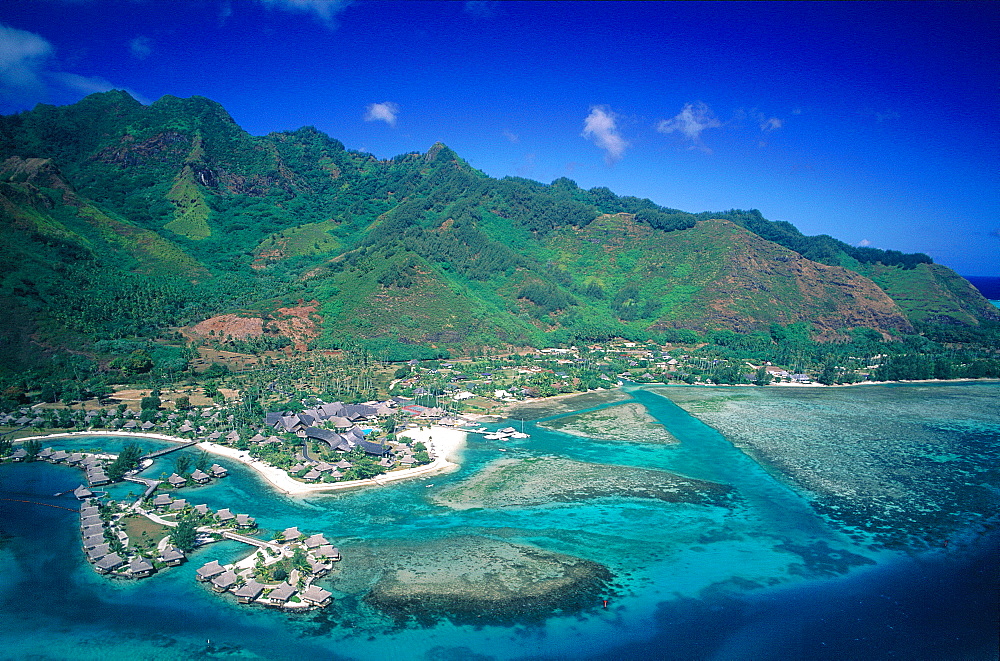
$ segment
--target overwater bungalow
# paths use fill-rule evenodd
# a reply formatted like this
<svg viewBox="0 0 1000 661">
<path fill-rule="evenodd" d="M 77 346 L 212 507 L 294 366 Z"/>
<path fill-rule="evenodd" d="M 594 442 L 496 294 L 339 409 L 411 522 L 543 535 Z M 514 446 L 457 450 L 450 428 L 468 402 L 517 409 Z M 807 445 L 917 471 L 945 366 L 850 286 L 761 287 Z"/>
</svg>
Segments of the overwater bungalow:
<svg viewBox="0 0 1000 661">
<path fill-rule="evenodd" d="M 103 535 L 105 529 L 103 525 L 94 525 L 88 526 L 82 529 L 82 537 L 88 537 L 96 535 Z"/>
<path fill-rule="evenodd" d="M 43 460 L 48 460 L 54 452 L 51 447 L 47 447 L 38 452 L 37 458 Z"/>
<path fill-rule="evenodd" d="M 223 573 L 217 576 L 212 580 L 213 588 L 216 592 L 224 592 L 230 589 L 234 585 L 236 584 L 238 577 L 232 570 L 225 570 Z"/>
<path fill-rule="evenodd" d="M 109 483 L 110 479 L 103 470 L 95 470 L 87 473 L 87 477 L 88 481 L 91 486 L 101 486 Z"/>
<path fill-rule="evenodd" d="M 81 530 L 85 529 L 89 526 L 103 526 L 104 522 L 99 515 L 89 515 L 81 518 Z"/>
<path fill-rule="evenodd" d="M 196 575 L 197 580 L 203 582 L 208 581 L 224 573 L 227 570 L 216 560 L 210 561 L 197 570 Z"/>
<path fill-rule="evenodd" d="M 191 473 L 191 479 L 198 484 L 205 484 L 209 482 L 212 477 L 199 469 L 197 469 Z"/>
<path fill-rule="evenodd" d="M 148 559 L 136 557 L 129 562 L 129 574 L 134 578 L 140 578 L 150 576 L 155 570 L 153 565 Z"/>
<path fill-rule="evenodd" d="M 81 485 L 73 491 L 75 497 L 79 500 L 84 500 L 93 497 L 93 492 L 84 485 Z"/>
<path fill-rule="evenodd" d="M 91 535 L 83 538 L 82 543 L 84 550 L 88 551 L 101 545 L 107 543 L 102 533 L 98 535 Z"/>
<path fill-rule="evenodd" d="M 301 533 L 297 527 L 289 527 L 282 532 L 282 539 L 287 542 L 296 541 L 301 537 Z"/>
<path fill-rule="evenodd" d="M 81 507 L 80 512 L 81 517 L 85 517 L 99 515 L 100 511 L 98 507 L 94 505 L 88 503 L 84 503 Z"/>
<path fill-rule="evenodd" d="M 67 457 L 65 461 L 66 465 L 76 466 L 80 465 L 84 461 L 85 457 L 82 453 L 74 453 Z"/>
<path fill-rule="evenodd" d="M 262 593 L 265 587 L 264 585 L 252 579 L 243 586 L 235 590 L 234 593 L 239 603 L 249 603 L 256 600 Z"/>
<path fill-rule="evenodd" d="M 167 480 L 173 487 L 178 488 L 185 486 L 187 484 L 187 480 L 175 473 L 174 473 L 169 476 Z"/>
<path fill-rule="evenodd" d="M 276 606 L 284 606 L 297 591 L 296 588 L 288 583 L 281 583 L 269 593 L 267 597 L 270 604 Z"/>
<path fill-rule="evenodd" d="M 86 555 L 91 562 L 95 562 L 110 553 L 110 546 L 105 542 L 86 550 Z"/>
<path fill-rule="evenodd" d="M 217 511 L 216 515 L 220 523 L 224 524 L 234 520 L 236 516 L 231 512 L 229 508 L 225 508 Z"/>
<path fill-rule="evenodd" d="M 181 564 L 186 560 L 186 556 L 182 551 L 175 547 L 168 547 L 163 552 L 159 558 L 159 561 L 169 566 L 176 566 Z"/>
<path fill-rule="evenodd" d="M 49 457 L 49 461 L 53 463 L 63 463 L 70 456 L 66 451 L 58 450 L 53 452 Z"/>
<path fill-rule="evenodd" d="M 315 585 L 310 585 L 306 590 L 301 593 L 302 600 L 314 606 L 327 606 L 332 600 L 332 593 Z"/>
<path fill-rule="evenodd" d="M 321 534 L 317 533 L 305 539 L 304 544 L 306 548 L 311 550 L 329 544 L 328 540 Z"/>
<path fill-rule="evenodd" d="M 256 522 L 254 518 L 246 514 L 236 514 L 236 524 L 237 528 L 243 529 L 247 529 L 252 528 L 256 526 Z"/>
<path fill-rule="evenodd" d="M 317 548 L 313 552 L 317 557 L 327 559 L 333 561 L 338 561 L 342 558 L 339 549 L 331 545 L 328 544 Z"/>
<path fill-rule="evenodd" d="M 98 572 L 104 574 L 112 572 L 125 564 L 125 560 L 120 557 L 117 553 L 111 553 L 101 558 L 95 565 Z"/>
<path fill-rule="evenodd" d="M 228 475 L 228 471 L 223 467 L 217 464 L 213 464 L 210 469 L 211 477 L 219 478 L 224 477 Z"/>
</svg>

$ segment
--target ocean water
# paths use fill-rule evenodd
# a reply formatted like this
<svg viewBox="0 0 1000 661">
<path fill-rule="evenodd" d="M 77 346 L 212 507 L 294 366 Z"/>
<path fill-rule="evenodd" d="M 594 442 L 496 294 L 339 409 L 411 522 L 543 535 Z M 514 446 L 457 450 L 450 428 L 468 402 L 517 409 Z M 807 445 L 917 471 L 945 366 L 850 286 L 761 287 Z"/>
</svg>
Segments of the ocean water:
<svg viewBox="0 0 1000 661">
<path fill-rule="evenodd" d="M 209 560 L 232 561 L 249 551 L 235 542 L 215 543 L 196 552 L 187 564 L 132 583 L 99 577 L 86 564 L 79 543 L 75 499 L 60 493 L 78 486 L 82 474 L 75 469 L 44 464 L 0 465 L 0 659 L 418 659 L 430 661 L 484 659 L 996 659 L 1000 615 L 997 518 L 1000 489 L 1000 383 L 920 386 L 869 386 L 847 389 L 631 388 L 627 391 L 680 441 L 676 446 L 596 441 L 525 424 L 529 440 L 496 442 L 471 435 L 457 471 L 387 487 L 305 498 L 279 496 L 244 466 L 214 458 L 231 470 L 229 478 L 180 492 L 191 502 L 252 514 L 267 532 L 292 526 L 326 535 L 340 547 L 345 558 L 325 585 L 335 593 L 335 604 L 323 611 L 295 615 L 239 605 L 193 581 L 194 570 Z M 445 571 L 447 542 L 471 537 L 582 558 L 606 566 L 613 578 L 591 604 L 578 604 L 541 619 L 494 611 L 481 623 L 456 623 L 445 616 L 426 621 L 398 622 L 363 600 L 394 559 L 419 548 L 417 574 Z M 725 502 L 680 502 L 602 492 L 524 506 L 451 509 L 435 496 L 461 488 L 503 462 L 549 457 L 606 465 L 666 471 L 727 486 L 733 497 Z M 122 439 L 66 440 L 53 447 L 115 449 Z M 170 473 L 176 453 L 162 458 L 147 474 Z M 138 488 L 121 485 L 112 490 L 119 498 Z"/>
</svg>

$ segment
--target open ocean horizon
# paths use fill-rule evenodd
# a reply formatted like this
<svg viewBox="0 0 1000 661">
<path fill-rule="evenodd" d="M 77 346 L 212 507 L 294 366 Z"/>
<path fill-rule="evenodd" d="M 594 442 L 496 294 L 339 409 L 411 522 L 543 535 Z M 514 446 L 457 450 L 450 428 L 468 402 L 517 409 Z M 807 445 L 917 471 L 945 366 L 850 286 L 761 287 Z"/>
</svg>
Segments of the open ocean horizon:
<svg viewBox="0 0 1000 661">
<path fill-rule="evenodd" d="M 231 475 L 211 485 L 183 490 L 183 498 L 256 516 L 264 534 L 290 526 L 323 534 L 341 549 L 344 558 L 324 586 L 335 592 L 335 603 L 323 611 L 296 615 L 240 605 L 194 581 L 194 571 L 209 560 L 232 561 L 250 552 L 237 542 L 217 542 L 192 553 L 187 564 L 136 582 L 99 577 L 85 561 L 80 545 L 76 500 L 59 494 L 80 484 L 81 471 L 41 463 L 0 465 L 0 613 L 0 659 L 384 659 L 440 661 L 620 659 L 997 659 L 1000 581 L 997 568 L 1000 434 L 1000 383 L 877 385 L 848 388 L 732 388 L 628 387 L 624 390 L 679 441 L 676 445 L 594 439 L 547 429 L 546 420 L 582 413 L 578 410 L 523 424 L 531 438 L 498 442 L 471 435 L 455 472 L 383 487 L 296 499 L 277 493 L 245 466 L 218 458 Z M 380 559 L 469 537 L 526 546 L 602 564 L 613 577 L 601 599 L 536 621 L 500 616 L 483 625 L 458 623 L 446 617 L 425 623 L 395 621 L 363 599 L 385 569 Z M 550 457 L 615 471 L 662 471 L 731 488 L 730 501 L 668 500 L 646 497 L 640 491 L 588 493 L 501 506 L 449 507 L 440 494 L 466 493 L 485 472 L 516 464 L 558 484 L 560 475 L 544 475 L 544 462 Z M 53 439 L 52 447 L 114 450 L 124 442 L 121 437 Z M 414 572 L 434 574 L 446 557 L 427 552 Z M 175 455 L 166 455 L 148 473 L 169 472 Z M 122 498 L 139 485 L 115 485 L 111 495 Z M 139 440 L 146 447 L 161 447 L 167 442 Z"/>
</svg>

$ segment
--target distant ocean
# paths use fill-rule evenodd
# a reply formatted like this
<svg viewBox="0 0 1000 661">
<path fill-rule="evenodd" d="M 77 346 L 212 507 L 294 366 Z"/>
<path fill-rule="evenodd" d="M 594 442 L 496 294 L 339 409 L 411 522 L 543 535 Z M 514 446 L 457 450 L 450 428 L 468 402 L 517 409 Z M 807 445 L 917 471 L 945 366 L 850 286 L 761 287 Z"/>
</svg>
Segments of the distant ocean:
<svg viewBox="0 0 1000 661">
<path fill-rule="evenodd" d="M 305 498 L 278 495 L 244 466 L 218 458 L 231 475 L 209 486 L 184 489 L 188 501 L 253 514 L 267 534 L 291 525 L 335 539 L 345 558 L 325 584 L 337 597 L 327 610 L 298 616 L 237 604 L 194 581 L 195 569 L 213 559 L 228 563 L 248 552 L 236 542 L 218 542 L 194 553 L 187 564 L 133 583 L 96 576 L 81 552 L 76 500 L 61 493 L 80 484 L 79 470 L 44 464 L 0 464 L 0 658 L 86 661 L 212 659 L 383 659 L 390 661 L 547 661 L 651 659 L 733 661 L 928 659 L 996 660 L 1000 614 L 997 514 L 1000 477 L 1000 383 L 836 387 L 830 388 L 626 388 L 627 392 L 680 442 L 672 444 L 598 440 L 547 429 L 538 422 L 505 421 L 496 427 L 522 423 L 530 438 L 493 441 L 471 434 L 457 472 L 390 486 Z M 554 613 L 545 621 L 507 621 L 478 625 L 438 622 L 397 624 L 363 599 L 380 574 L 379 557 L 398 557 L 416 544 L 437 544 L 468 535 L 526 545 L 602 563 L 615 577 L 607 605 Z M 524 459 L 524 470 L 544 470 L 546 456 L 578 462 L 666 471 L 731 486 L 734 499 L 714 504 L 648 498 L 637 492 L 598 496 L 566 489 L 561 498 L 514 506 L 453 509 L 434 500 L 434 494 L 466 483 L 484 471 Z M 122 439 L 74 439 L 51 443 L 66 449 L 115 448 Z M 426 556 L 414 575 L 434 575 L 439 561 Z M 151 472 L 170 471 L 174 455 L 166 455 Z M 113 488 L 121 499 L 137 485 Z M 163 443 L 142 439 L 143 446 L 160 447 Z"/>
<path fill-rule="evenodd" d="M 984 297 L 992 301 L 1000 301 L 1000 277 L 966 276 L 964 277 L 981 292 Z"/>
</svg>

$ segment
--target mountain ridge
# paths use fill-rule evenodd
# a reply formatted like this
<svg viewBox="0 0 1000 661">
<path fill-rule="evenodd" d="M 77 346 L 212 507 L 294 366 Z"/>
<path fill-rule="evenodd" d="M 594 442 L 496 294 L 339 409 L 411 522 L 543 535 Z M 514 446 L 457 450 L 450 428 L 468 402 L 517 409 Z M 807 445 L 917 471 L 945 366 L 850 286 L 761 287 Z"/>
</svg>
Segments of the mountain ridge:
<svg viewBox="0 0 1000 661">
<path fill-rule="evenodd" d="M 494 179 L 475 169 L 444 144 L 384 160 L 353 150 L 311 127 L 254 137 L 239 128 L 221 105 L 201 97 L 164 97 L 147 107 L 118 91 L 92 95 L 69 107 L 44 106 L 0 118 L 0 229 L 6 234 L 2 299 L 21 312 L 1 330 L 23 348 L 28 318 L 36 344 L 81 349 L 106 338 L 159 337 L 220 315 L 293 306 L 300 300 L 315 300 L 319 327 L 310 340 L 312 346 L 330 348 L 360 340 L 395 354 L 431 355 L 440 348 L 459 353 L 480 346 L 537 346 L 612 337 L 667 337 L 678 331 L 763 331 L 772 325 L 809 324 L 818 340 L 837 340 L 853 328 L 869 328 L 889 338 L 931 326 L 976 327 L 998 321 L 1000 314 L 968 282 L 924 255 L 852 247 L 828 236 L 806 237 L 788 223 L 772 223 L 755 210 L 692 214 L 600 188 L 584 190 L 565 177 L 546 184 L 513 177 Z M 147 300 L 115 321 L 84 299 L 99 286 L 112 300 L 131 301 L 139 290 Z"/>
</svg>

